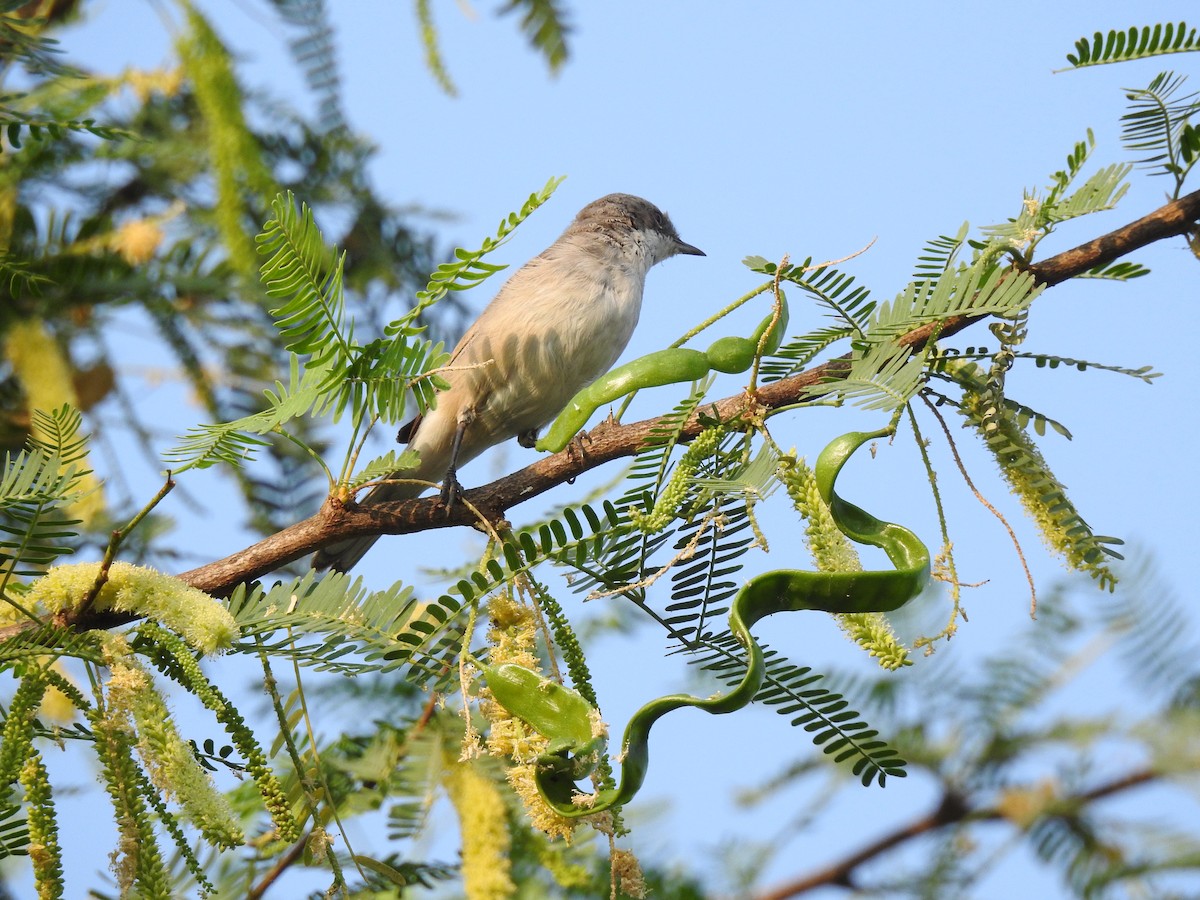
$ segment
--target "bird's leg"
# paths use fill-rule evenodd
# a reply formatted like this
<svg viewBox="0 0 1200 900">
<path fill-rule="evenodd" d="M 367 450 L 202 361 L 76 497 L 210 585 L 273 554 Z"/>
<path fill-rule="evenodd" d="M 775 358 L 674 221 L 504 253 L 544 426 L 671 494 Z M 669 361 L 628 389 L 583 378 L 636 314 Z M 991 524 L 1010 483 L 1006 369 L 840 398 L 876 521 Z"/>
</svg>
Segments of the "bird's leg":
<svg viewBox="0 0 1200 900">
<path fill-rule="evenodd" d="M 474 421 L 475 415 L 473 409 L 466 409 L 459 415 L 451 447 L 449 464 L 443 481 L 440 498 L 448 513 L 452 510 L 454 503 L 462 493 L 463 489 L 457 478 L 456 472 L 457 460 L 461 449 L 461 445 L 467 429 Z"/>
</svg>

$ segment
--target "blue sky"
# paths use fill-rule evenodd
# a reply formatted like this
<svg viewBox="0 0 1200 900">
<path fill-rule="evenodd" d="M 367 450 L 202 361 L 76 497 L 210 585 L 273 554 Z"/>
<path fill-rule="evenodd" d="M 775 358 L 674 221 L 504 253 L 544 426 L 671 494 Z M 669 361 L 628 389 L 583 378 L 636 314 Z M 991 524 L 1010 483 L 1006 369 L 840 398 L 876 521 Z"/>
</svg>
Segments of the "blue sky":
<svg viewBox="0 0 1200 900">
<path fill-rule="evenodd" d="M 709 255 L 672 259 L 650 273 L 641 323 L 626 358 L 659 348 L 758 282 L 739 262 L 745 256 L 839 259 L 876 240 L 869 251 L 844 267 L 883 300 L 904 287 L 923 242 L 969 221 L 976 228 L 1017 214 L 1024 189 L 1041 188 L 1090 127 L 1097 137 L 1096 166 L 1128 159 L 1118 140 L 1124 87 L 1143 86 L 1164 67 L 1197 75 L 1196 54 L 1055 75 L 1077 38 L 1092 31 L 1177 19 L 1194 9 L 1184 2 L 1018 2 L 1002 5 L 575 1 L 572 57 L 555 79 L 489 4 L 434 3 L 444 56 L 461 96 L 446 98 L 423 66 L 411 3 L 331 0 L 348 121 L 379 146 L 370 177 L 388 200 L 453 214 L 452 222 L 431 222 L 447 241 L 473 246 L 553 174 L 569 176 L 552 201 L 525 224 L 495 260 L 519 264 L 551 242 L 582 205 L 611 190 L 641 194 L 669 211 L 683 238 Z M 1029 349 L 1164 372 L 1153 386 L 1103 373 L 1016 373 L 1013 394 L 1071 427 L 1075 440 L 1046 439 L 1046 456 L 1093 527 L 1152 549 L 1167 581 L 1184 592 L 1191 576 L 1196 501 L 1194 399 L 1195 355 L 1180 329 L 1196 315 L 1196 261 L 1174 240 L 1134 255 L 1155 274 L 1127 285 L 1087 282 L 1054 288 L 1035 306 Z M 645 800 L 670 800 L 653 827 L 638 833 L 657 855 L 713 870 L 703 861 L 731 838 L 761 839 L 783 825 L 782 807 L 747 814 L 729 806 L 726 795 L 810 751 L 806 738 L 764 711 L 728 719 L 682 715 L 658 725 Z M 940 459 L 964 579 L 991 581 L 968 597 L 970 619 L 952 648 L 958 654 L 992 652 L 1029 620 L 1022 576 L 1004 532 L 959 487 L 944 452 Z M 864 795 L 768 864 L 764 885 L 814 867 L 931 803 L 930 787 L 912 779 Z M 93 20 L 63 37 L 68 53 L 100 71 L 162 64 L 171 58 L 160 2 L 89 3 Z M 282 48 L 286 33 L 262 3 L 209 1 L 199 4 L 241 56 L 244 81 L 306 105 L 302 79 Z M 662 660 L 658 635 L 602 641 L 593 657 L 608 721 L 618 728 L 646 698 L 686 683 L 679 659 Z M 936 543 L 936 524 L 910 444 L 847 476 L 844 491 L 880 516 L 906 522 Z M 1067 224 L 1041 246 L 1043 258 L 1139 217 L 1161 204 L 1166 183 L 1137 172 L 1119 209 Z M 764 631 L 775 646 L 815 667 L 846 664 L 855 654 L 828 623 L 771 623 Z M 772 423 L 776 439 L 813 456 L 833 434 L 876 421 L 842 411 L 812 411 Z M 1047 899 L 1060 895 L 1054 882 L 1019 853 L 997 868 L 973 897 L 1009 896 L 1015 885 Z M 1101 673 L 1082 676 L 1068 702 L 1121 711 L 1131 699 Z M 464 471 L 466 485 L 530 461 L 529 452 L 512 446 Z M 1023 521 L 1016 525 L 1040 585 L 1047 588 L 1061 571 Z M 474 537 L 446 534 L 404 549 L 413 559 L 450 559 Z M 400 575 L 439 593 L 441 589 L 376 552 L 360 570 L 381 585 Z M 988 461 L 969 457 L 981 490 L 1018 520 Z M 788 554 L 788 519 L 780 515 L 768 568 L 800 563 Z M 728 321 L 721 333 L 746 333 L 764 312 L 758 307 Z M 1196 809 L 1176 792 L 1159 792 L 1153 802 L 1170 813 Z M 793 297 L 793 331 L 813 325 L 817 313 Z M 209 535 L 213 558 L 239 548 L 235 534 Z M 642 415 L 676 400 L 661 394 L 638 400 Z M 980 326 L 958 344 L 990 343 Z M 480 309 L 495 289 L 489 284 L 474 301 Z"/>
</svg>

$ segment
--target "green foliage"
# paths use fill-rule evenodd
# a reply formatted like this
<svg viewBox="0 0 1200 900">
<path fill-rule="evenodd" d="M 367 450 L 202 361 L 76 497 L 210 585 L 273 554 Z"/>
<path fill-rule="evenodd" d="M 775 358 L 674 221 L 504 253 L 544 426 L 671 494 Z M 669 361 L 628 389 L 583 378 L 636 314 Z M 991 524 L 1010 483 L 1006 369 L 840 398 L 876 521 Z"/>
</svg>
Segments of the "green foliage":
<svg viewBox="0 0 1200 900">
<path fill-rule="evenodd" d="M 449 96 L 457 96 L 457 90 L 446 66 L 439 44 L 437 31 L 433 21 L 430 0 L 414 0 L 420 30 L 426 65 L 443 91 Z"/>
<path fill-rule="evenodd" d="M 13 149 L 21 149 L 22 136 L 35 141 L 61 140 L 66 132 L 88 134 L 108 140 L 130 137 L 129 133 L 121 129 L 97 123 L 94 119 L 72 120 L 52 120 L 33 114 L 27 114 L 15 109 L 0 106 L 0 125 L 9 144 Z"/>
<path fill-rule="evenodd" d="M 29 438 L 29 448 L 13 457 L 6 456 L 4 470 L 0 480 L 0 557 L 11 561 L 0 575 L 0 591 L 14 575 L 39 575 L 59 556 L 73 552 L 72 546 L 65 542 L 76 535 L 71 529 L 79 521 L 69 517 L 68 507 L 83 496 L 83 478 L 90 473 L 78 466 L 87 456 L 87 438 L 79 434 L 82 418 L 78 411 L 65 406 L 52 412 L 34 411 L 39 436 Z"/>
<path fill-rule="evenodd" d="M 552 72 L 557 72 L 568 59 L 567 37 L 570 31 L 564 5 L 558 0 L 509 0 L 500 10 L 502 14 L 514 13 L 519 15 L 521 28 L 531 46 L 544 56 Z"/>
<path fill-rule="evenodd" d="M 447 665 L 462 650 L 463 629 L 458 601 L 444 595 L 432 604 L 415 600 L 412 589 L 399 583 L 385 591 L 369 592 L 359 580 L 334 571 L 319 578 L 311 571 L 298 580 L 278 584 L 268 590 L 240 586 L 230 599 L 230 609 L 240 628 L 241 640 L 235 643 L 232 651 L 257 654 L 263 652 L 304 665 L 349 676 L 404 669 L 405 676 L 417 684 L 432 687 L 448 678 Z"/>
<path fill-rule="evenodd" d="M 23 136 L 37 142 L 61 140 L 66 133 L 87 134 L 107 140 L 116 140 L 129 137 L 129 132 L 89 117 L 75 118 L 58 115 L 38 106 L 39 91 L 35 90 L 8 92 L 0 98 L 0 127 L 12 150 L 20 150 Z M 27 4 L 10 2 L 0 12 L 0 41 L 5 65 L 19 65 L 31 76 L 50 76 L 54 78 L 82 78 L 84 74 L 64 61 L 57 41 L 42 34 L 37 22 L 16 13 Z"/>
<path fill-rule="evenodd" d="M 1130 109 L 1122 118 L 1122 138 L 1127 149 L 1137 154 L 1150 154 L 1139 157 L 1138 164 L 1151 169 L 1151 174 L 1168 175 L 1175 181 L 1174 196 L 1179 196 L 1183 183 L 1200 156 L 1200 130 L 1191 122 L 1200 112 L 1200 91 L 1178 96 L 1187 77 L 1164 71 L 1156 76 L 1146 88 L 1127 91 Z"/>
<path fill-rule="evenodd" d="M 840 400 L 849 400 L 865 410 L 893 411 L 902 408 L 923 387 L 925 376 L 925 361 L 921 355 L 913 355 L 910 349 L 894 341 L 885 339 L 871 344 L 866 353 L 855 357 L 844 377 L 817 385 L 809 390 L 809 394 L 815 397 L 834 395 Z"/>
<path fill-rule="evenodd" d="M 0 43 L 3 47 L 5 60 L 21 66 L 30 74 L 79 75 L 79 70 L 64 61 L 58 41 L 41 33 L 41 29 L 29 27 L 38 24 L 27 16 L 19 14 L 26 4 L 17 0 L 7 0 L 0 4 Z"/>
<path fill-rule="evenodd" d="M 1067 54 L 1067 61 L 1075 68 L 1133 60 L 1157 55 L 1200 50 L 1200 42 L 1195 28 L 1188 28 L 1187 23 L 1181 20 L 1178 24 L 1170 23 L 1108 31 L 1106 35 L 1097 30 L 1091 40 L 1081 37 L 1075 44 L 1076 50 L 1075 54 Z"/>
<path fill-rule="evenodd" d="M 457 297 L 504 268 L 484 259 L 555 191 L 556 178 L 499 223 L 495 236 L 443 263 L 364 183 L 369 150 L 349 134 L 324 0 L 273 0 L 282 20 L 302 33 L 291 45 L 318 99 L 319 121 L 251 114 L 216 32 L 191 8 L 181 48 L 192 84 L 181 93 L 160 92 L 105 125 L 112 88 L 95 81 L 68 88 L 48 41 L 0 16 L 0 44 L 42 82 L 0 110 L 11 148 L 5 172 L 20 189 L 0 273 L 13 295 L 0 320 L 34 314 L 60 321 L 65 346 L 93 345 L 119 307 L 136 306 L 146 317 L 216 424 L 193 429 L 167 457 L 177 469 L 230 466 L 266 530 L 315 506 L 321 492 L 301 490 L 325 455 L 319 420 L 349 416 L 356 431 L 346 459 L 355 458 L 363 431 L 408 414 L 406 390 L 425 408 L 433 398 L 442 344 L 421 337 L 435 315 L 462 310 Z M 504 535 L 489 559 L 432 602 L 400 583 L 376 592 L 341 574 L 240 587 L 229 602 L 240 631 L 233 653 L 259 659 L 272 692 L 271 661 L 366 682 L 372 674 L 408 691 L 399 713 L 385 716 L 370 700 L 344 708 L 380 721 L 332 740 L 313 736 L 308 684 L 277 698 L 278 736 L 269 752 L 192 652 L 154 622 L 132 634 L 132 648 L 210 710 L 231 743 L 197 736 L 195 756 L 217 772 L 250 775 L 235 799 L 247 819 L 273 820 L 256 849 L 262 866 L 310 826 L 309 856 L 355 892 L 395 893 L 399 885 L 430 885 L 455 875 L 454 867 L 397 853 L 356 855 L 332 833 L 342 818 L 382 810 L 391 841 L 422 839 L 448 750 L 463 740 L 463 726 L 414 689 L 444 694 L 457 686 L 468 650 L 476 615 L 489 594 L 527 592 L 549 622 L 544 651 L 563 659 L 575 688 L 595 706 L 607 689 L 591 680 L 584 647 L 550 583 L 533 580 L 546 563 L 570 572 L 572 590 L 618 596 L 660 629 L 707 676 L 734 685 L 747 669 L 747 652 L 722 623 L 762 535 L 754 511 L 774 490 L 779 453 L 760 421 L 715 422 L 705 401 L 716 382 L 706 379 L 655 425 L 618 500 L 557 508 L 543 521 Z M 854 276 L 827 265 L 783 265 L 748 256 L 746 266 L 769 280 L 747 297 L 786 287 L 810 298 L 827 321 L 783 345 L 757 372 L 765 382 L 795 375 L 843 340 L 848 353 L 804 399 L 896 414 L 921 392 L 961 410 L 1052 542 L 1075 565 L 1112 589 L 1111 539 L 1093 534 L 1033 440 L 1067 426 L 1006 393 L 1006 372 L 1020 360 L 1045 368 L 1101 369 L 1151 381 L 1157 372 L 1018 350 L 1039 285 L 1024 271 L 1039 243 L 1060 222 L 1114 207 L 1126 190 L 1127 165 L 1088 169 L 1095 142 L 1089 131 L 1042 191 L 1026 193 L 1014 218 L 971 234 L 969 225 L 928 242 L 892 301 L 878 304 Z M 19 676 L 3 718 L 0 856 L 21 855 L 53 833 L 56 811 L 38 749 L 68 741 L 94 750 L 128 850 L 118 862 L 118 884 L 146 896 L 179 896 L 185 883 L 230 897 L 249 893 L 250 864 L 207 856 L 139 757 L 142 736 L 114 720 L 104 676 L 117 644 L 41 624 L 0 645 L 0 667 Z M 1095 723 L 1022 724 L 1062 676 L 1074 624 L 1057 617 L 1051 602 L 1033 639 L 988 662 L 962 710 L 928 709 L 905 720 L 907 681 L 833 680 L 768 650 L 766 679 L 757 696 L 823 749 L 798 761 L 796 772 L 842 771 L 871 786 L 907 774 L 904 758 L 956 794 L 976 796 L 1006 782 L 1021 755 L 1102 731 Z M 79 415 L 65 408 L 36 419 L 39 438 L 11 454 L 0 482 L 4 598 L 19 610 L 29 577 L 78 544 L 67 509 L 79 496 L 84 450 Z M 1169 746 L 1185 737 L 1195 675 L 1178 605 L 1151 588 L 1136 603 L 1120 592 L 1099 603 L 1097 618 L 1141 667 L 1147 693 L 1170 691 L 1172 707 L 1147 747 L 1178 772 L 1195 770 Z M 1077 803 L 1046 803 L 1023 825 L 1028 845 L 1084 896 L 1192 860 L 1183 852 L 1120 862 L 1121 846 Z M 1131 96 L 1124 139 L 1145 165 L 1182 183 L 1199 153 L 1196 94 L 1181 94 L 1182 79 L 1166 73 Z M 1075 66 L 1199 48 L 1183 23 L 1082 41 Z M 554 0 L 510 0 L 505 7 L 556 71 L 567 57 L 565 7 Z M 120 223 L 145 218 L 178 196 L 189 209 L 150 262 L 132 262 L 113 250 Z M 939 322 L 958 317 L 997 317 L 998 350 L 937 346 Z M 74 191 L 78 173 L 108 162 L 130 173 L 126 182 L 72 195 L 77 210 L 64 214 L 45 198 Z M 329 479 L 354 488 L 399 473 L 412 458 L 396 451 Z M 585 857 L 542 848 L 515 851 L 540 885 Z M 60 728 L 40 720 L 36 706 L 48 684 L 59 688 L 87 722 Z M 939 860 L 911 884 L 968 884 L 971 875 L 948 840 Z M 429 67 L 448 82 L 427 0 L 415 0 Z M 271 215 L 260 237 L 261 284 L 255 284 L 247 234 L 272 195 Z M 1082 276 L 1123 282 L 1148 273 L 1139 264 L 1119 260 Z M 603 878 L 574 874 L 552 888 L 565 896 L 596 896 Z M 66 658 L 88 674 L 92 699 L 50 667 L 46 657 Z M 658 875 L 661 896 L 699 895 L 688 881 Z M 351 222 L 334 251 L 315 222 Z M 280 171 L 304 190 L 304 203 L 273 187 Z M 915 695 L 932 703 L 950 676 L 943 671 Z M 699 414 L 705 439 L 686 443 L 681 428 Z M 903 337 L 918 327 L 933 334 L 919 353 Z M 266 477 L 245 465 L 252 456 L 275 469 Z M 53 883 L 56 848 L 38 878 Z M 16 411 L 8 383 L 0 411 Z M 207 362 L 215 357 L 227 370 L 215 379 Z M 138 434 L 151 447 L 152 422 Z"/>
<path fill-rule="evenodd" d="M 17 803 L 13 802 L 11 798 L 6 798 L 0 805 L 0 860 L 6 860 L 12 857 L 26 857 L 28 845 L 30 841 L 27 820 L 19 815 L 23 808 Z"/>
<path fill-rule="evenodd" d="M 1100 602 L 1116 614 L 1111 623 L 1095 615 L 1093 592 L 1074 580 L 1042 597 L 1038 619 L 1007 643 L 984 654 L 947 653 L 898 675 L 830 672 L 823 682 L 866 710 L 908 761 L 911 773 L 934 792 L 938 813 L 899 823 L 884 839 L 898 837 L 915 822 L 922 823 L 922 839 L 934 843 L 928 855 L 908 859 L 899 846 L 873 855 L 870 866 L 856 867 L 852 876 L 860 892 L 883 896 L 949 896 L 970 892 L 982 874 L 1016 853 L 1033 852 L 1074 896 L 1171 896 L 1171 888 L 1194 880 L 1198 865 L 1194 832 L 1160 816 L 1146 822 L 1123 814 L 1117 796 L 1138 790 L 1143 761 L 1152 758 L 1167 771 L 1194 771 L 1200 761 L 1184 734 L 1195 725 L 1190 713 L 1169 706 L 1174 689 L 1196 675 L 1195 634 L 1166 635 L 1152 610 L 1162 583 L 1147 577 L 1145 564 L 1123 572 L 1120 589 Z M 815 833 L 824 812 L 851 790 L 831 770 L 800 757 L 779 771 L 766 773 L 741 796 L 750 813 L 763 802 L 779 803 L 817 795 L 811 815 L 797 819 L 786 841 L 773 834 L 763 867 Z M 1123 710 L 1077 702 L 1084 662 L 1138 685 L 1141 703 Z M 1140 677 L 1154 643 L 1167 650 L 1169 677 Z M 1107 804 L 1090 801 L 1092 792 L 1111 798 Z M 1127 767 L 1112 768 L 1117 758 L 1130 761 Z"/>
<path fill-rule="evenodd" d="M 330 253 L 307 205 L 302 204 L 298 213 L 290 191 L 273 202 L 274 217 L 267 222 L 259 239 L 261 253 L 269 257 L 261 269 L 268 295 L 282 302 L 272 310 L 280 336 L 290 355 L 289 383 L 264 392 L 269 408 L 227 423 L 194 427 L 181 444 L 163 456 L 178 470 L 207 467 L 218 463 L 239 466 L 268 443 L 259 436 L 290 432 L 283 427 L 303 417 L 330 414 L 335 420 L 349 407 L 356 426 L 379 418 L 394 421 L 404 417 L 410 389 L 422 407 L 432 401 L 433 386 L 424 374 L 442 359 L 441 345 L 412 338 L 413 329 L 398 328 L 395 339 L 360 345 L 354 339 L 352 326 L 346 323 L 343 290 L 343 259 Z M 370 467 L 366 481 L 381 471 L 378 463 Z M 302 431 L 294 439 L 302 443 Z"/>
<path fill-rule="evenodd" d="M 288 41 L 294 60 L 302 67 L 306 81 L 317 100 L 319 125 L 326 132 L 349 128 L 342 108 L 340 75 L 338 71 L 333 29 L 324 0 L 271 0 L 281 19 L 288 25 L 299 30 L 300 34 Z"/>
<path fill-rule="evenodd" d="M 1103 265 L 1094 268 L 1076 277 L 1079 278 L 1093 278 L 1126 281 L 1150 274 L 1150 270 L 1144 266 L 1135 262 L 1121 261 L 1107 266 Z"/>
<path fill-rule="evenodd" d="M 875 302 L 869 300 L 869 290 L 861 285 L 855 286 L 855 277 L 824 265 L 813 266 L 811 257 L 798 265 L 786 264 L 781 266 L 760 256 L 747 256 L 742 263 L 751 270 L 796 285 L 814 300 L 827 317 L 835 320 L 838 324 L 812 333 L 806 337 L 781 346 L 775 356 L 792 360 L 797 371 L 833 341 L 846 336 L 861 337 L 866 324 L 875 309 Z"/>
<path fill-rule="evenodd" d="M 246 237 L 249 207 L 263 203 L 277 190 L 273 176 L 267 168 L 260 148 L 246 122 L 241 89 L 234 71 L 233 58 L 206 18 L 187 0 L 183 1 L 188 27 L 178 44 L 180 59 L 191 83 L 195 99 L 205 127 L 206 146 L 212 166 L 216 186 L 215 223 L 234 267 L 246 278 L 252 278 L 255 266 L 253 252 Z"/>
<path fill-rule="evenodd" d="M 772 650 L 766 650 L 767 676 L 754 701 L 773 707 L 779 715 L 791 717 L 790 724 L 809 733 L 814 744 L 839 765 L 849 765 L 852 773 L 867 787 L 876 782 L 881 788 L 889 777 L 906 777 L 905 763 L 895 749 L 879 738 L 879 733 L 862 721 L 843 696 L 818 685 L 823 676 L 808 667 L 796 665 Z M 742 666 L 739 648 L 731 635 L 726 633 L 704 641 L 695 663 L 729 685 L 738 680 Z"/>
<path fill-rule="evenodd" d="M 270 310 L 286 350 L 300 356 L 307 356 L 306 367 L 333 369 L 349 367 L 353 335 L 352 324 L 347 327 L 342 289 L 344 253 L 333 259 L 307 205 L 302 203 L 298 214 L 292 193 L 275 197 L 271 205 L 273 216 L 267 221 L 258 240 L 260 254 L 269 258 L 261 265 L 261 276 L 268 296 L 285 302 Z"/>
<path fill-rule="evenodd" d="M 448 292 L 470 290 L 507 266 L 483 263 L 483 257 L 503 245 L 519 225 L 550 198 L 564 177 L 552 177 L 540 191 L 531 194 L 522 207 L 502 220 L 497 228 L 495 237 L 485 239 L 479 248 L 473 251 L 460 248 L 455 250 L 454 260 L 443 263 L 430 275 L 426 287 L 416 295 L 417 305 L 409 319 L 391 326 L 387 333 L 394 334 L 407 327 L 409 321 L 446 296 Z"/>
<path fill-rule="evenodd" d="M 1007 251 L 1028 254 L 1060 222 L 1113 208 L 1129 188 L 1125 180 L 1132 167 L 1127 164 L 1112 164 L 1097 171 L 1072 192 L 1070 188 L 1089 160 L 1095 145 L 1094 135 L 1089 130 L 1085 141 L 1078 142 L 1067 158 L 1067 167 L 1052 174 L 1050 184 L 1044 196 L 1026 194 L 1019 214 L 1006 222 L 984 228 L 983 233 L 995 243 L 986 249 L 992 253 Z"/>
</svg>

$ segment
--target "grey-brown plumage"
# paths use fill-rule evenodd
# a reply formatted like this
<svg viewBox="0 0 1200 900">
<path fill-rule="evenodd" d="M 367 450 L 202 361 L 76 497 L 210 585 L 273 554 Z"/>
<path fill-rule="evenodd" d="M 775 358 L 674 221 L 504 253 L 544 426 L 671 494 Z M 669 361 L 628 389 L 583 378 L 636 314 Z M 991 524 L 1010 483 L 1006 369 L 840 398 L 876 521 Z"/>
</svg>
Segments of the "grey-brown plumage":
<svg viewBox="0 0 1200 900">
<path fill-rule="evenodd" d="M 643 198 L 620 193 L 607 195 L 583 208 L 560 237 L 512 276 L 460 340 L 444 374 L 450 388 L 438 394 L 437 403 L 411 430 L 410 446 L 421 454 L 419 467 L 398 474 L 397 478 L 443 482 L 443 498 L 452 503 L 457 486 L 455 470 L 487 449 L 514 436 L 531 446 L 530 437 L 556 417 L 573 395 L 607 371 L 625 349 L 638 320 L 646 274 L 652 266 L 676 254 L 705 255 L 680 239 L 668 216 Z M 317 553 L 313 566 L 346 571 L 354 565 L 378 538 L 370 537 L 340 543 Z M 378 485 L 361 502 L 374 503 L 414 498 L 427 488 L 399 482 Z"/>
</svg>

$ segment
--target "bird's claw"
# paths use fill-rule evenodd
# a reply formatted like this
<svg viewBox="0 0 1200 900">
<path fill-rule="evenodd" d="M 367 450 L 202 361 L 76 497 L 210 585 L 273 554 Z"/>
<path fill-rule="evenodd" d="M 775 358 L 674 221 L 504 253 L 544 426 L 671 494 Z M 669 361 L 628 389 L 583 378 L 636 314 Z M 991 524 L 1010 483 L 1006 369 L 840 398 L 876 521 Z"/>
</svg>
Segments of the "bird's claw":
<svg viewBox="0 0 1200 900">
<path fill-rule="evenodd" d="M 463 488 L 458 480 L 454 468 L 447 471 L 443 481 L 440 496 L 441 503 L 446 509 L 447 516 L 451 513 L 455 504 L 463 493 Z"/>
<path fill-rule="evenodd" d="M 591 444 L 592 440 L 588 432 L 580 431 L 572 438 L 565 449 L 569 456 L 573 461 L 580 462 L 585 459 L 587 446 Z"/>
</svg>

